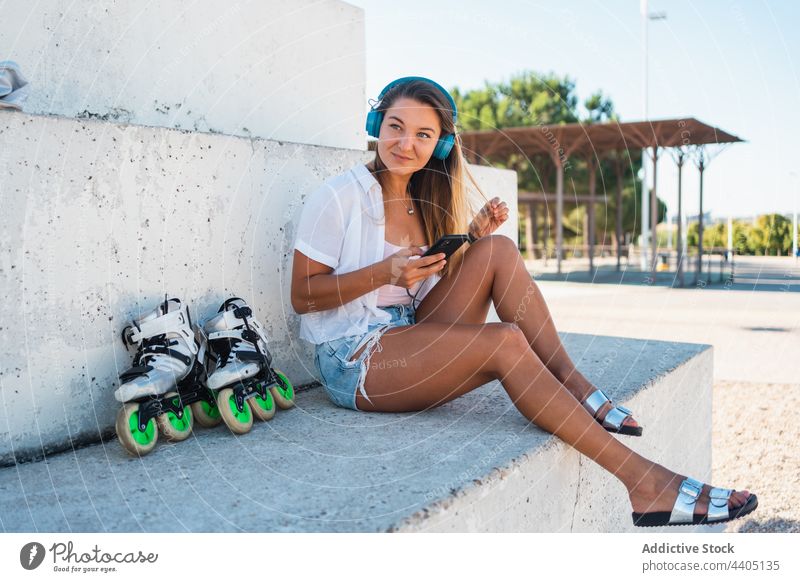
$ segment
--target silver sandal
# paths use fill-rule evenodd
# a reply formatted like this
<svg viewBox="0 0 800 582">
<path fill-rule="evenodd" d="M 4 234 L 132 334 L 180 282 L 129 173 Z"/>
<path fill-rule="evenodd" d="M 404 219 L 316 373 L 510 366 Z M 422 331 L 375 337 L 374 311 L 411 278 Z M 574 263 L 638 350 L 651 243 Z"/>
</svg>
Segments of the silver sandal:
<svg viewBox="0 0 800 582">
<path fill-rule="evenodd" d="M 709 492 L 709 504 L 705 515 L 694 515 L 694 509 L 703 487 L 703 483 L 688 477 L 682 482 L 671 513 L 667 511 L 642 513 L 632 512 L 633 525 L 643 527 L 710 524 L 726 522 L 747 515 L 756 509 L 758 503 L 756 495 L 750 494 L 745 504 L 739 507 L 731 509 L 727 506 L 733 489 L 711 488 Z"/>
<path fill-rule="evenodd" d="M 582 404 L 593 417 L 609 432 L 633 436 L 641 436 L 643 431 L 641 426 L 633 427 L 622 424 L 627 418 L 632 417 L 633 412 L 624 406 L 614 404 L 601 389 L 597 389 L 585 399 Z M 602 422 L 597 418 L 597 413 L 606 402 L 610 402 L 613 406 L 605 416 Z"/>
</svg>

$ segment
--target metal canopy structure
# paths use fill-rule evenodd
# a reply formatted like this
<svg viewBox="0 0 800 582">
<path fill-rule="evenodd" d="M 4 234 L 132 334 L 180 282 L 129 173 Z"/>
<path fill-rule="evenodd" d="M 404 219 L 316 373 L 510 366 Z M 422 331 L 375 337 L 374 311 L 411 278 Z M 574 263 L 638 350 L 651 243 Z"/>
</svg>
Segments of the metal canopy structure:
<svg viewBox="0 0 800 582">
<path fill-rule="evenodd" d="M 599 159 L 612 158 L 616 161 L 617 187 L 617 227 L 616 231 L 617 265 L 619 270 L 621 249 L 621 202 L 624 161 L 630 150 L 644 149 L 655 163 L 664 149 L 671 149 L 679 170 L 678 273 L 683 282 L 680 222 L 681 194 L 680 179 L 684 159 L 688 156 L 693 157 L 700 171 L 700 241 L 703 233 L 702 214 L 703 173 L 711 157 L 706 150 L 706 146 L 727 144 L 744 141 L 738 137 L 693 118 L 677 118 L 661 120 L 583 124 L 544 125 L 464 132 L 460 134 L 464 152 L 470 162 L 475 164 L 493 159 L 505 159 L 514 154 L 520 154 L 528 158 L 545 155 L 552 161 L 556 171 L 556 254 L 559 274 L 561 270 L 563 243 L 564 170 L 571 156 L 586 159 L 589 171 L 588 226 L 590 269 L 594 270 L 594 218 L 596 198 L 596 172 Z M 653 189 L 650 194 L 651 225 L 657 225 L 657 174 L 653 173 Z M 531 217 L 538 197 L 531 194 L 522 201 L 526 206 L 526 216 Z M 651 234 L 652 270 L 656 270 L 657 237 Z M 697 276 L 702 275 L 702 249 L 701 245 L 697 265 Z M 547 193 L 541 193 L 541 198 L 547 199 Z"/>
<path fill-rule="evenodd" d="M 559 144 L 565 155 L 600 153 L 657 147 L 668 148 L 696 145 L 731 143 L 743 141 L 738 137 L 692 118 L 657 120 L 642 122 L 614 122 L 598 124 L 571 124 L 505 128 L 501 130 L 470 131 L 461 133 L 462 143 L 467 150 L 485 157 L 503 156 L 513 153 L 524 153 L 530 155 L 545 154 L 552 155 L 554 144 Z"/>
</svg>

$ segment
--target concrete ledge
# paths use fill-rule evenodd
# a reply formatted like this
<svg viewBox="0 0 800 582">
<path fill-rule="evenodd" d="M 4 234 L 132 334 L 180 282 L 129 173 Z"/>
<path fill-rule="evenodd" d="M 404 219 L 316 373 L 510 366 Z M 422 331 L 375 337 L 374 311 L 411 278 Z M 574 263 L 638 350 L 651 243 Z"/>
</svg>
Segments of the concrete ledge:
<svg viewBox="0 0 800 582">
<path fill-rule="evenodd" d="M 335 408 L 319 388 L 299 393 L 295 410 L 280 411 L 271 422 L 257 424 L 251 433 L 237 438 L 222 428 L 196 431 L 187 442 L 160 446 L 144 459 L 128 458 L 115 441 L 51 457 L 45 461 L 0 469 L 0 525 L 4 531 L 72 532 L 383 531 L 631 531 L 630 508 L 624 487 L 589 460 L 531 424 L 516 409 L 496 381 L 435 410 L 417 414 L 366 414 Z M 582 370 L 614 399 L 633 408 L 646 431 L 643 438 L 620 437 L 635 450 L 673 469 L 708 481 L 711 468 L 712 351 L 711 346 L 565 334 L 565 345 Z"/>
</svg>

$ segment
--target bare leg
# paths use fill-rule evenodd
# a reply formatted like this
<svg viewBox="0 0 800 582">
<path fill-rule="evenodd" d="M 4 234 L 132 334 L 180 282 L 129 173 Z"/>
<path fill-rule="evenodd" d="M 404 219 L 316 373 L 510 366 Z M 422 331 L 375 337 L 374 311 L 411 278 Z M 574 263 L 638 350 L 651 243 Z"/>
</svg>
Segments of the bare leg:
<svg viewBox="0 0 800 582">
<path fill-rule="evenodd" d="M 484 322 L 492 300 L 502 321 L 516 323 L 522 330 L 530 346 L 554 376 L 581 402 L 597 388 L 580 373 L 570 358 L 559 337 L 542 293 L 528 272 L 514 242 L 506 236 L 495 235 L 482 238 L 468 249 L 459 270 L 439 282 L 417 307 L 417 322 L 444 322 L 477 323 Z M 597 413 L 601 421 L 610 408 L 610 404 L 605 404 Z M 639 426 L 634 419 L 627 418 L 624 425 Z"/>
<path fill-rule="evenodd" d="M 380 339 L 382 350 L 369 354 L 365 388 L 371 403 L 358 393 L 356 403 L 359 410 L 396 412 L 423 410 L 440 405 L 495 378 L 499 379 L 512 401 L 524 416 L 548 432 L 554 434 L 619 478 L 628 490 L 634 512 L 670 511 L 677 495 L 677 489 L 683 477 L 635 453 L 601 427 L 551 373 L 529 345 L 526 337 L 516 324 L 502 323 L 479 324 L 420 323 L 390 329 Z M 732 495 L 729 507 L 737 507 L 746 502 L 747 492 Z M 708 501 L 706 486 L 695 511 L 704 514 Z"/>
</svg>

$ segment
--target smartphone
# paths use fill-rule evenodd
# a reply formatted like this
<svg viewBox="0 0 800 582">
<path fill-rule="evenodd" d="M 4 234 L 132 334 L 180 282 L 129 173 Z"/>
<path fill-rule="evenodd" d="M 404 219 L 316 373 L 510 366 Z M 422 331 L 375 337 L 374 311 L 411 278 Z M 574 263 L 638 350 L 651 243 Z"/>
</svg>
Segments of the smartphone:
<svg viewBox="0 0 800 582">
<path fill-rule="evenodd" d="M 466 242 L 469 240 L 467 234 L 459 234 L 455 235 L 445 235 L 439 239 L 436 243 L 427 250 L 422 256 L 429 256 L 438 254 L 444 252 L 446 260 L 459 248 Z"/>
</svg>

